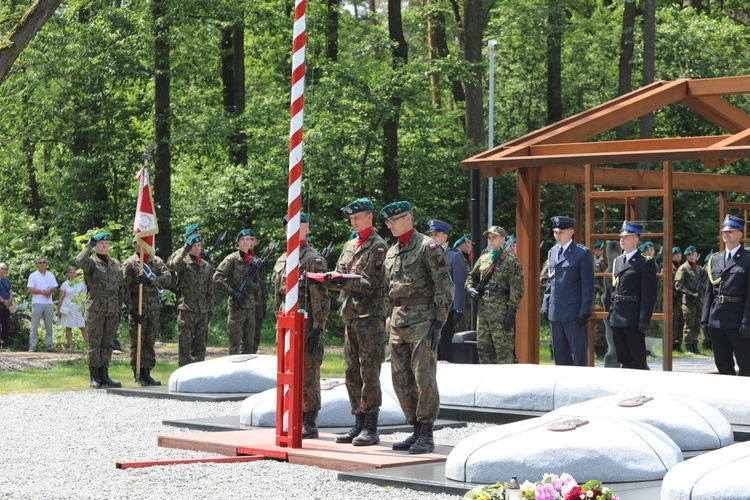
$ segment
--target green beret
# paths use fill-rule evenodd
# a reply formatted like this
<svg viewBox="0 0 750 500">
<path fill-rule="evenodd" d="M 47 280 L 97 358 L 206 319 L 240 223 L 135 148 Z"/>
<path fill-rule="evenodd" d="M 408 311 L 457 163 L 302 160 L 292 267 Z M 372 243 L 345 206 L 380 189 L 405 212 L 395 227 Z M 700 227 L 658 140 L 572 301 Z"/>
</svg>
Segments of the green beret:
<svg viewBox="0 0 750 500">
<path fill-rule="evenodd" d="M 604 248 L 604 242 L 601 240 L 597 240 L 594 244 L 594 248 L 596 249 L 600 248 Z"/>
<path fill-rule="evenodd" d="M 307 214 L 302 212 L 300 214 L 300 223 L 309 223 L 309 219 Z M 285 228 L 288 222 L 288 214 L 283 217 L 282 222 L 282 223 Z"/>
<path fill-rule="evenodd" d="M 692 245 L 691 245 L 687 247 L 684 252 L 685 255 L 688 255 L 692 253 L 697 252 L 697 248 Z"/>
<path fill-rule="evenodd" d="M 184 233 L 186 237 L 196 232 L 196 231 L 200 231 L 201 229 L 200 223 L 194 223 L 189 225 L 188 225 Z"/>
<path fill-rule="evenodd" d="M 365 198 L 359 198 L 346 206 L 343 211 L 346 216 L 362 212 L 369 211 L 373 211 L 373 204 L 369 199 Z"/>
<path fill-rule="evenodd" d="M 471 235 L 472 234 L 468 233 L 462 236 L 454 243 L 453 248 L 455 248 L 462 244 L 463 242 L 467 240 L 471 240 Z"/>
<path fill-rule="evenodd" d="M 112 238 L 112 234 L 108 232 L 104 231 L 96 233 L 93 237 L 93 238 L 96 242 L 103 241 L 110 241 Z"/>
<path fill-rule="evenodd" d="M 504 245 L 504 250 L 507 250 L 512 244 L 517 242 L 516 238 L 513 236 L 509 236 Z"/>
<path fill-rule="evenodd" d="M 242 236 L 255 236 L 254 230 L 250 229 L 242 229 L 237 235 L 235 241 L 236 244 Z"/>
<path fill-rule="evenodd" d="M 202 236 L 199 234 L 193 234 L 187 238 L 186 242 L 191 245 L 200 242 L 202 242 Z"/>
<path fill-rule="evenodd" d="M 676 246 L 672 248 L 672 253 L 673 255 L 677 253 L 682 253 L 680 247 Z"/>
<path fill-rule="evenodd" d="M 704 263 L 706 263 L 707 264 L 712 256 L 713 256 L 715 252 L 712 252 L 705 256 Z"/>
<path fill-rule="evenodd" d="M 412 210 L 411 204 L 407 201 L 396 201 L 389 204 L 382 208 L 380 212 L 380 215 L 383 221 L 384 221 L 392 217 Z"/>
</svg>

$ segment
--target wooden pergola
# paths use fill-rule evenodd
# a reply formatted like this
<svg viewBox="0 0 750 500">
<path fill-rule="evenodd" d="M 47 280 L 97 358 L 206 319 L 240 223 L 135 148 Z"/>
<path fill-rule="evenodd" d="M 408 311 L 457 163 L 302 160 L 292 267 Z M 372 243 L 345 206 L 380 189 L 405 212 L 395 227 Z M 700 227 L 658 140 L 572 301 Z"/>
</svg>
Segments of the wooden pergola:
<svg viewBox="0 0 750 500">
<path fill-rule="evenodd" d="M 706 170 L 714 170 L 750 156 L 750 116 L 723 98 L 728 95 L 750 94 L 750 76 L 706 79 L 686 79 L 657 82 L 462 161 L 462 169 L 479 170 L 486 178 L 517 171 L 516 233 L 520 260 L 523 266 L 526 291 L 517 315 L 516 354 L 520 363 L 539 363 L 540 253 L 540 183 L 570 184 L 575 186 L 574 216 L 576 221 L 575 235 L 585 234 L 584 243 L 590 248 L 596 239 L 618 239 L 617 234 L 595 231 L 594 204 L 624 204 L 626 219 L 637 220 L 637 198 L 663 197 L 663 232 L 643 233 L 643 237 L 661 237 L 665 248 L 672 249 L 673 190 L 715 191 L 719 197 L 719 211 L 717 215 L 717 233 L 722 216 L 729 210 L 743 210 L 747 221 L 750 204 L 728 202 L 727 193 L 750 193 L 750 177 L 702 173 L 674 172 L 671 164 L 676 161 L 700 160 Z M 727 135 L 610 141 L 584 142 L 618 126 L 674 103 L 684 104 L 725 131 Z M 664 265 L 664 312 L 653 317 L 664 322 L 663 370 L 672 370 L 672 295 L 673 273 L 671 265 Z M 625 168 L 606 168 L 599 165 L 635 164 L 641 162 L 662 162 L 662 171 L 650 171 Z M 589 362 L 593 365 L 593 320 L 589 327 L 590 345 Z M 600 310 L 594 313 L 594 318 L 605 318 L 607 314 Z"/>
</svg>

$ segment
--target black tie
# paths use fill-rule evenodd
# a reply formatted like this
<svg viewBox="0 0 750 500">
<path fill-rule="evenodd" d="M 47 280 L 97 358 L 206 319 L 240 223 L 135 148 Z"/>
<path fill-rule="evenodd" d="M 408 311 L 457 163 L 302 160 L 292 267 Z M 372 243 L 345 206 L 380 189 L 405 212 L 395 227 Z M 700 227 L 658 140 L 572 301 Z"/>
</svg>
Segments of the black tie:
<svg viewBox="0 0 750 500">
<path fill-rule="evenodd" d="M 727 265 L 730 259 L 730 251 L 726 251 L 725 254 L 725 266 Z"/>
<path fill-rule="evenodd" d="M 560 247 L 559 250 L 558 255 L 558 259 L 556 260 L 560 261 L 562 259 L 563 253 L 563 247 Z"/>
</svg>

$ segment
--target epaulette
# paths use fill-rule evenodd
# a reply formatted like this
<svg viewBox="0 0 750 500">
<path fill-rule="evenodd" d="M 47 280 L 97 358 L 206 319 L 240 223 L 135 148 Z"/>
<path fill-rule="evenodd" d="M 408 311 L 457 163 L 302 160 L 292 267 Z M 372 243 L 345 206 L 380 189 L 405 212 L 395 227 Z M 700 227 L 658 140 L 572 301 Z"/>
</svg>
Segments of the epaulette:
<svg viewBox="0 0 750 500">
<path fill-rule="evenodd" d="M 578 247 L 583 250 L 588 250 L 588 246 L 587 248 L 585 245 L 578 243 L 576 243 L 577 247 Z"/>
<path fill-rule="evenodd" d="M 654 258 L 644 253 L 641 253 L 642 256 L 648 260 L 650 260 Z"/>
</svg>

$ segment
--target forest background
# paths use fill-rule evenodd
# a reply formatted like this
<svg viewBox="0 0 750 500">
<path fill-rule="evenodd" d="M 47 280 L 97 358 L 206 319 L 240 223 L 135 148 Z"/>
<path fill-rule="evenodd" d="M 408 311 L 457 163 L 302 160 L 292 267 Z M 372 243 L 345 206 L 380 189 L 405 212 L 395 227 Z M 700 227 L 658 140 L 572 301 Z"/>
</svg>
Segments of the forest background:
<svg viewBox="0 0 750 500">
<path fill-rule="evenodd" d="M 131 231 L 137 193 L 137 174 L 146 144 L 154 144 L 150 162 L 159 226 L 157 252 L 164 258 L 181 245 L 184 226 L 200 221 L 207 247 L 226 229 L 230 236 L 217 251 L 216 262 L 234 249 L 234 234 L 249 226 L 258 234 L 260 250 L 272 239 L 285 239 L 281 218 L 286 212 L 287 195 L 293 2 L 289 0 L 61 0 L 37 0 L 37 4 L 53 5 L 54 13 L 0 79 L 0 260 L 9 263 L 13 288 L 22 292 L 37 255 L 45 255 L 59 278 L 82 247 L 81 236 L 95 228 L 115 229 L 114 256 L 123 260 L 132 250 Z M 311 234 L 320 248 L 334 240 L 340 250 L 351 229 L 341 209 L 354 198 L 368 196 L 378 208 L 398 198 L 412 201 L 419 231 L 434 217 L 453 223 L 451 242 L 469 230 L 468 173 L 460 169 L 460 161 L 487 148 L 488 39 L 496 39 L 494 144 L 498 145 L 659 79 L 700 78 L 741 75 L 750 73 L 750 6 L 743 0 L 310 0 L 307 4 L 307 61 L 304 136 L 303 210 L 311 215 Z M 711 193 L 676 192 L 673 242 L 681 247 L 694 244 L 703 255 L 718 248 L 718 199 Z M 710 135 L 726 133 L 682 105 L 672 105 L 596 139 Z M 548 217 L 573 212 L 573 187 L 547 184 L 542 187 L 542 240 L 551 247 Z M 494 179 L 494 222 L 515 233 L 515 173 Z M 0 69 L 14 29 L 32 4 L 32 0 L 4 0 L 0 5 Z M 750 176 L 750 163 L 743 159 L 718 172 Z M 660 225 L 660 200 L 650 201 L 643 218 Z M 675 162 L 675 171 L 702 171 L 700 162 Z M 750 113 L 748 98 L 739 95 L 730 102 Z M 377 230 L 388 239 L 391 235 L 378 220 Z M 615 207 L 607 220 L 622 221 Z M 483 186 L 482 224 L 486 223 Z M 729 200 L 747 201 L 737 194 Z M 659 164 L 638 167 L 661 169 Z"/>
</svg>

